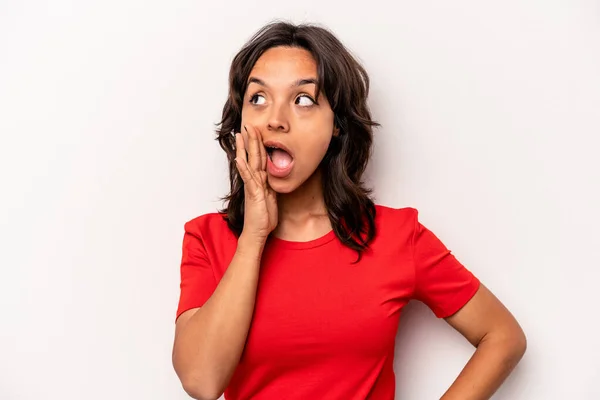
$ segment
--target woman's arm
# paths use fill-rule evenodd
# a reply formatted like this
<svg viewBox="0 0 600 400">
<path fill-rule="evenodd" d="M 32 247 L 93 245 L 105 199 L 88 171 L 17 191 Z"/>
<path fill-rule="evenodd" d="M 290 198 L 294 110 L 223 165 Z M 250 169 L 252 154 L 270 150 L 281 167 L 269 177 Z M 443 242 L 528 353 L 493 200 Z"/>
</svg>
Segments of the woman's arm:
<svg viewBox="0 0 600 400">
<path fill-rule="evenodd" d="M 445 320 L 458 331 L 477 348 L 474 354 L 447 392 L 442 396 L 441 400 L 479 400 L 490 399 L 495 392 L 520 360 L 526 349 L 526 338 L 523 331 L 513 316 L 503 305 L 485 286 L 481 285 L 478 291 L 468 303 L 459 311 Z"/>
<path fill-rule="evenodd" d="M 261 132 L 249 124 L 249 130 L 245 125 L 246 139 L 239 132 L 235 136 L 236 156 L 235 161 L 237 169 L 244 183 L 244 224 L 233 259 L 213 293 L 203 306 L 181 314 L 177 321 L 173 354 L 173 364 L 186 392 L 192 397 L 201 400 L 216 400 L 225 390 L 238 364 L 245 345 L 254 309 L 262 254 L 267 238 L 277 225 L 278 217 L 276 194 L 268 185 L 266 168 L 267 154 L 262 139 Z"/>
<path fill-rule="evenodd" d="M 212 295 L 201 308 L 192 309 L 181 314 L 177 321 L 173 354 L 173 362 L 174 368 L 185 390 L 191 397 L 201 400 L 215 400 L 219 398 L 227 386 L 240 359 L 246 340 L 253 313 L 260 267 L 260 262 L 264 245 L 254 240 L 247 240 L 241 235 L 236 252 L 226 272 Z"/>
</svg>

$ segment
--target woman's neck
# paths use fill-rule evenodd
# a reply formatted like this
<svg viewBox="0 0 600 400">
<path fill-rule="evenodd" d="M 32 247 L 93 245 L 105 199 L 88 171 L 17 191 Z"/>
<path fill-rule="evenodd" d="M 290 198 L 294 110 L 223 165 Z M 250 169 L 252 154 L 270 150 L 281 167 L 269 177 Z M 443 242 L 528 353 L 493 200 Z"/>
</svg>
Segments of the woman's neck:
<svg viewBox="0 0 600 400">
<path fill-rule="evenodd" d="M 278 225 L 274 233 L 277 237 L 288 240 L 303 241 L 311 240 L 322 236 L 331 230 L 331 225 L 328 216 L 323 194 L 321 179 L 321 174 L 318 169 L 309 179 L 292 193 L 277 195 L 278 209 Z"/>
</svg>

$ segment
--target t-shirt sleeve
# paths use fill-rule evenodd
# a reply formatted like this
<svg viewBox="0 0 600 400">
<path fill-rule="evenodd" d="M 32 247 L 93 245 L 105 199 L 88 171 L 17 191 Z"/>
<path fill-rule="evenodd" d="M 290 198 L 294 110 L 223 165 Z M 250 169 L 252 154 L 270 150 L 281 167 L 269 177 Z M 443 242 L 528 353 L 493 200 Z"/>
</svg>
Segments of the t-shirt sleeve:
<svg viewBox="0 0 600 400">
<path fill-rule="evenodd" d="M 192 221 L 185 224 L 185 231 L 183 240 L 182 253 L 180 272 L 181 277 L 180 286 L 180 296 L 176 316 L 177 319 L 183 312 L 193 308 L 201 307 L 213 293 L 217 285 L 216 279 L 210 262 L 206 252 L 198 226 Z"/>
<path fill-rule="evenodd" d="M 417 213 L 415 213 L 415 224 L 413 240 L 413 256 L 415 271 L 415 290 L 414 297 L 427 305 L 437 317 L 442 318 L 449 317 L 461 309 L 474 295 L 480 286 L 480 282 L 468 269 L 463 266 L 438 238 L 428 229 L 419 222 Z"/>
</svg>

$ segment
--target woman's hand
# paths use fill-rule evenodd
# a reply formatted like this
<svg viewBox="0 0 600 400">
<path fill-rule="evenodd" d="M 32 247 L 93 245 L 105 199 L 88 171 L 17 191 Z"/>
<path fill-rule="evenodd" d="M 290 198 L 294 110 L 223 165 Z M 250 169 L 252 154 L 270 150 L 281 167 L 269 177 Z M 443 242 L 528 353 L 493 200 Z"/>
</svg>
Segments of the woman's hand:
<svg viewBox="0 0 600 400">
<path fill-rule="evenodd" d="M 277 226 L 278 218 L 276 194 L 268 185 L 266 168 L 267 162 L 267 153 L 262 141 L 262 137 L 259 130 L 250 125 L 242 127 L 246 133 L 246 142 L 240 133 L 235 134 L 236 146 L 236 156 L 235 160 L 237 169 L 244 183 L 245 202 L 243 236 L 252 241 L 256 240 L 259 244 L 264 244 L 268 236 Z M 245 141 L 248 145 L 246 149 Z"/>
</svg>

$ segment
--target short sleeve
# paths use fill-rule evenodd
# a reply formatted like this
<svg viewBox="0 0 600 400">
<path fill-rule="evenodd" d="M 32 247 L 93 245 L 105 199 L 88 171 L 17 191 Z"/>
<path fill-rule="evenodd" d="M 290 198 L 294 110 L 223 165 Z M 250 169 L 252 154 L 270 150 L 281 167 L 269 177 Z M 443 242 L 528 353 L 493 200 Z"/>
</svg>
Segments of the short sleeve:
<svg viewBox="0 0 600 400">
<path fill-rule="evenodd" d="M 180 272 L 181 277 L 180 286 L 180 295 L 176 318 L 178 318 L 183 312 L 193 308 L 201 307 L 213 293 L 217 285 L 215 276 L 209 260 L 199 231 L 192 221 L 185 224 L 185 231 L 183 240 L 182 253 Z"/>
<path fill-rule="evenodd" d="M 413 242 L 413 255 L 415 271 L 415 288 L 414 297 L 427 305 L 438 318 L 447 318 L 461 309 L 474 295 L 480 286 L 480 282 L 468 269 L 464 267 L 437 237 L 428 229 L 419 222 L 416 212 Z"/>
</svg>

